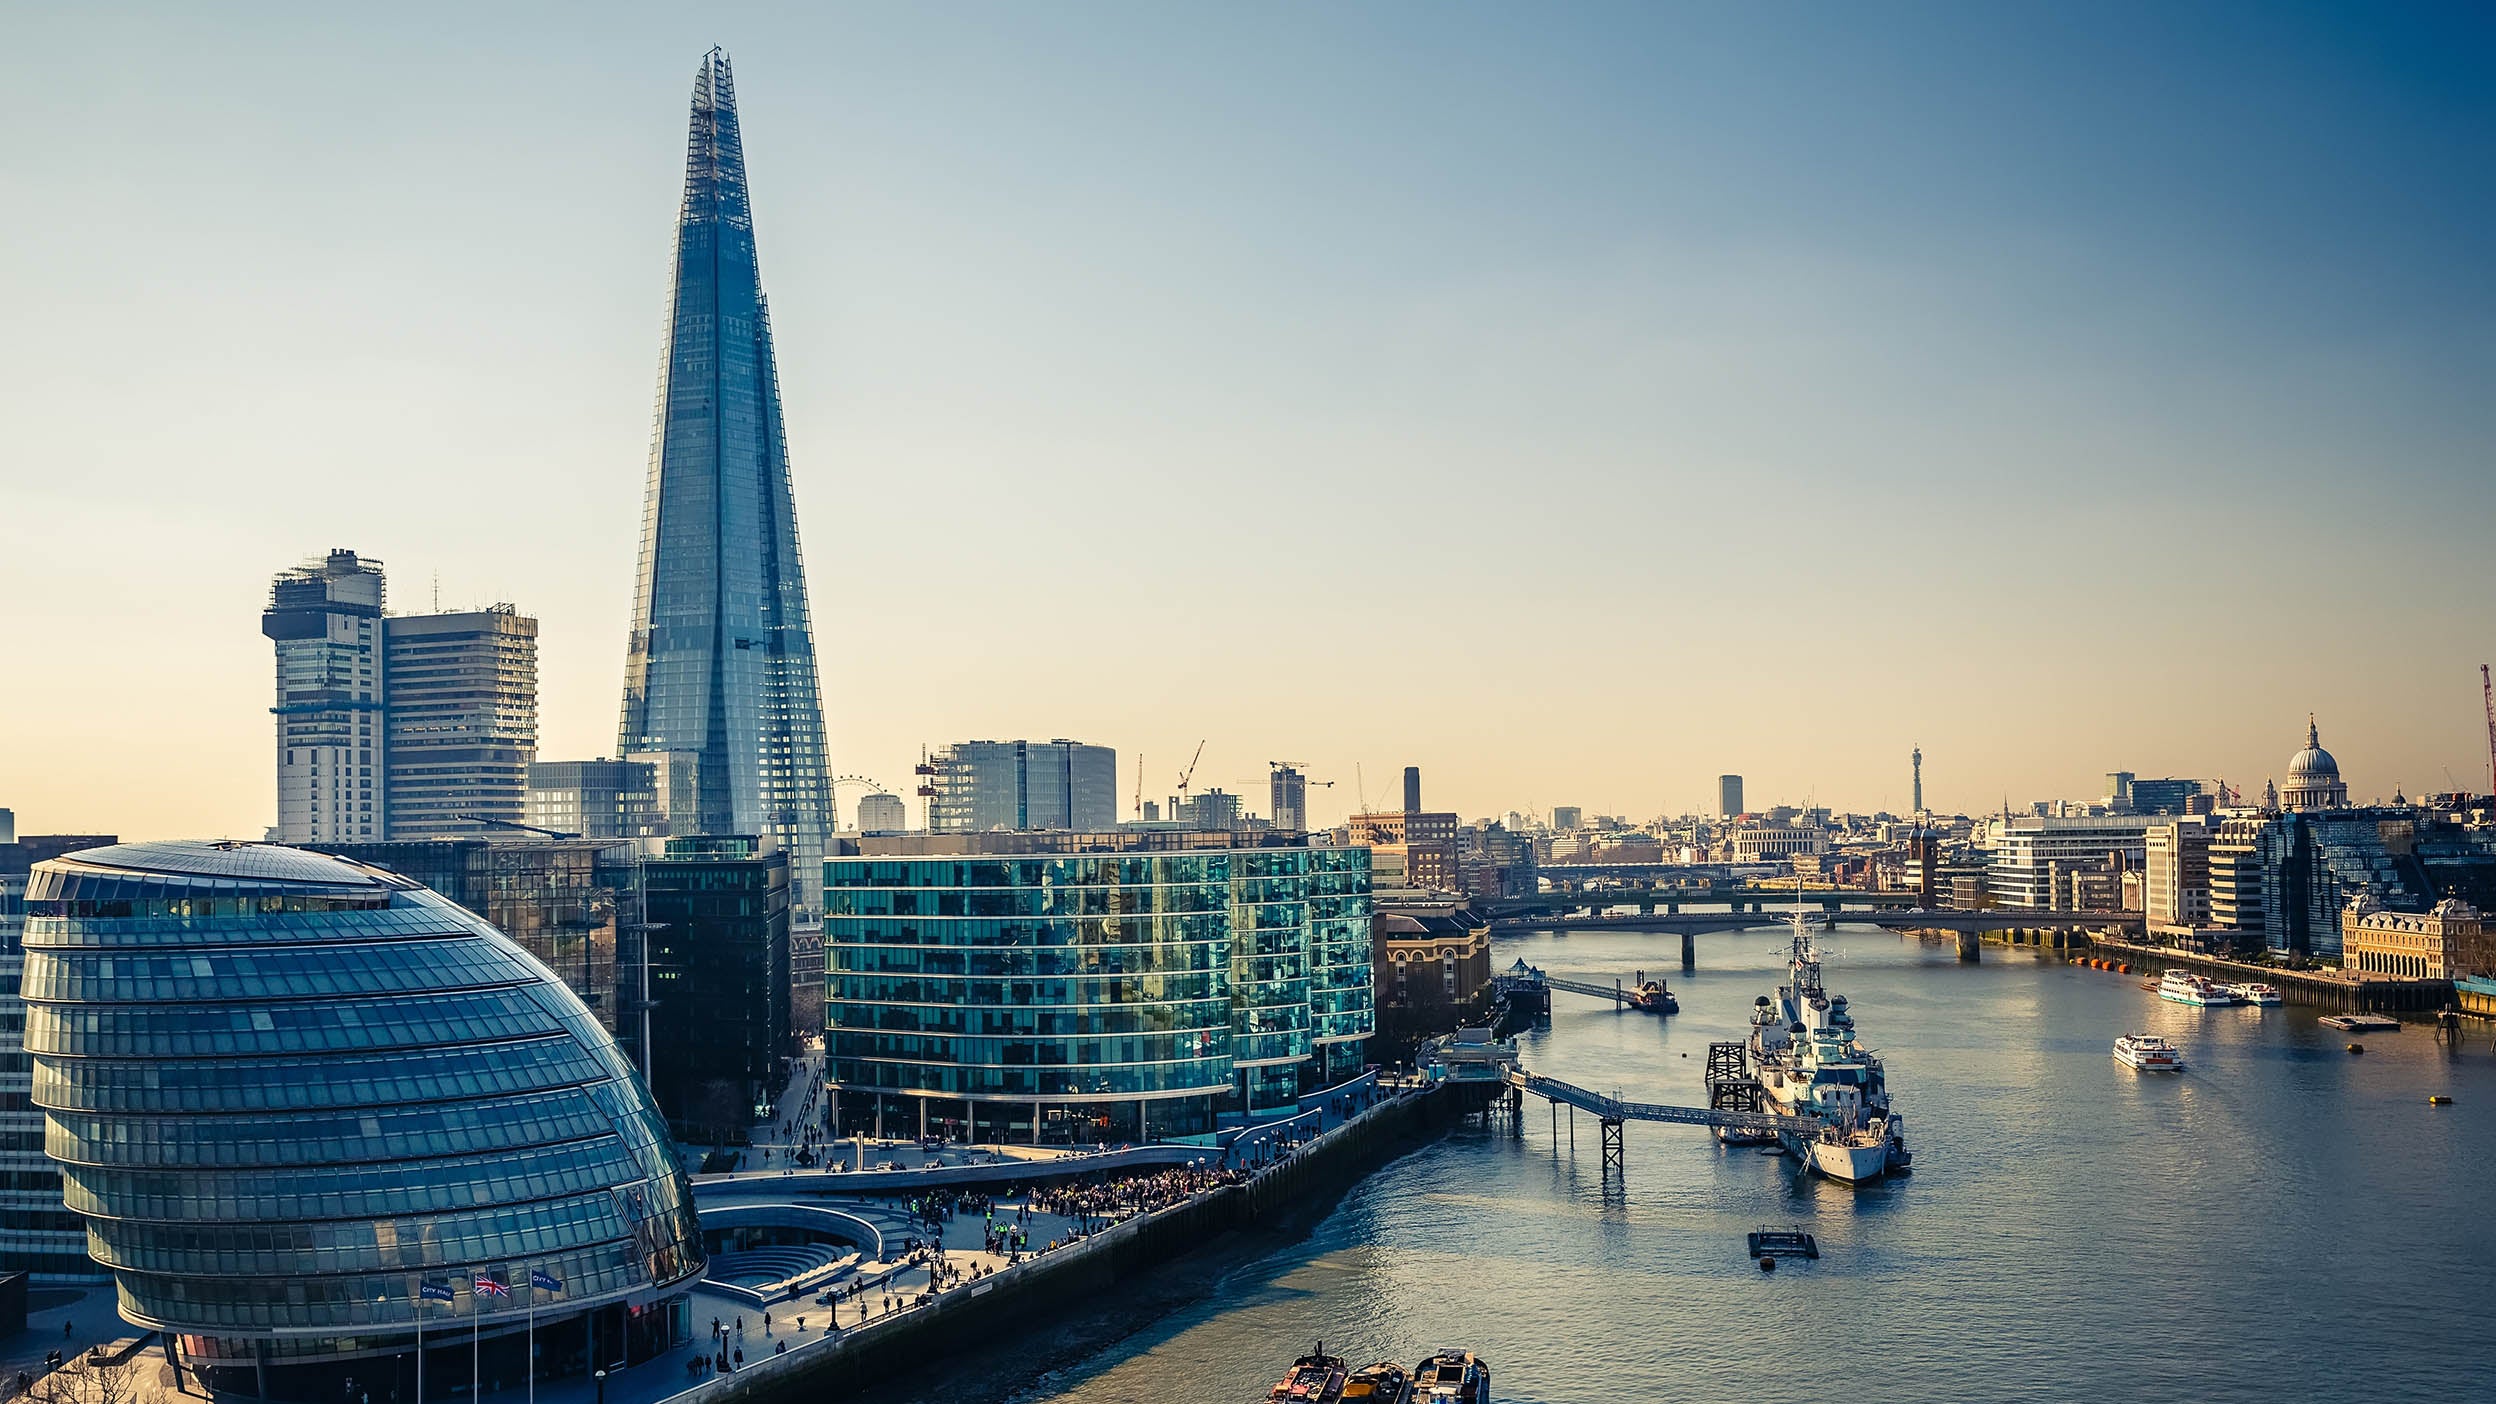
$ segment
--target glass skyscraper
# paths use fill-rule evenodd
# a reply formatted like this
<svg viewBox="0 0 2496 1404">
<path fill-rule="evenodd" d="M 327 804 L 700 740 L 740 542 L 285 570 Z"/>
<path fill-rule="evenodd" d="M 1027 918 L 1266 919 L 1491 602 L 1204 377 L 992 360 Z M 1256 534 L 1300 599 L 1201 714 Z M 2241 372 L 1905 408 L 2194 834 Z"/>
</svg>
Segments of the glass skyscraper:
<svg viewBox="0 0 2496 1404">
<path fill-rule="evenodd" d="M 763 297 L 729 62 L 716 48 L 704 57 L 695 80 L 667 350 L 660 381 L 620 724 L 621 754 L 691 768 L 695 813 L 670 817 L 676 831 L 767 835 L 790 854 L 802 914 L 820 911 L 820 860 L 834 823 L 826 743 L 767 306 Z"/>
</svg>

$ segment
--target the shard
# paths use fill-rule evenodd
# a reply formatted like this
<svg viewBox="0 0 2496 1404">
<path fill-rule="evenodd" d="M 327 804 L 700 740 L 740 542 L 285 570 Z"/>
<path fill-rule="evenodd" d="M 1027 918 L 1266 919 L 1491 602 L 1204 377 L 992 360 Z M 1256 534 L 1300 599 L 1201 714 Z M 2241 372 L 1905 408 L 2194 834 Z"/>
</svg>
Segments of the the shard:
<svg viewBox="0 0 2496 1404">
<path fill-rule="evenodd" d="M 830 773 L 768 312 L 762 292 L 729 61 L 714 48 L 696 73 L 665 358 L 660 379 L 620 722 L 620 748 L 626 756 L 660 763 L 675 832 L 767 835 L 789 852 L 802 917 L 820 913 L 821 862 L 833 821 Z"/>
</svg>

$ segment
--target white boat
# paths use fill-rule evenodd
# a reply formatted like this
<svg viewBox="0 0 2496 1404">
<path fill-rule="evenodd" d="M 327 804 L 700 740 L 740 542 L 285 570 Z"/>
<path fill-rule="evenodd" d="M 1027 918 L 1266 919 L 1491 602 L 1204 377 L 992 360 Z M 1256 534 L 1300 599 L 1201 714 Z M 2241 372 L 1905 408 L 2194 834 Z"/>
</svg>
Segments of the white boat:
<svg viewBox="0 0 2496 1404">
<path fill-rule="evenodd" d="M 2161 999 L 2196 1006 L 2226 1006 L 2236 1003 L 2235 995 L 2205 977 L 2184 970 L 2170 970 L 2164 976 L 2157 991 Z"/>
<path fill-rule="evenodd" d="M 2283 1003 L 2281 992 L 2267 983 L 2251 982 L 2225 985 L 2225 990 L 2239 1003 L 2252 1006 L 2277 1006 Z"/>
<path fill-rule="evenodd" d="M 1761 1087 L 1763 1109 L 1778 1115 L 1811 1119 L 1817 1127 L 1778 1132 L 1779 1144 L 1816 1173 L 1850 1184 L 1864 1184 L 1907 1169 L 1912 1159 L 1904 1145 L 1903 1122 L 1890 1105 L 1882 1061 L 1858 1042 L 1846 997 L 1827 993 L 1821 984 L 1821 962 L 1805 915 L 1793 916 L 1788 980 L 1771 996 L 1757 998 L 1746 1048 L 1750 1068 Z"/>
<path fill-rule="evenodd" d="M 2113 1055 L 2116 1060 L 2143 1072 L 2173 1072 L 2182 1070 L 2183 1063 L 2179 1051 L 2169 1042 L 2160 1036 L 2144 1034 L 2126 1034 L 2113 1044 Z"/>
</svg>

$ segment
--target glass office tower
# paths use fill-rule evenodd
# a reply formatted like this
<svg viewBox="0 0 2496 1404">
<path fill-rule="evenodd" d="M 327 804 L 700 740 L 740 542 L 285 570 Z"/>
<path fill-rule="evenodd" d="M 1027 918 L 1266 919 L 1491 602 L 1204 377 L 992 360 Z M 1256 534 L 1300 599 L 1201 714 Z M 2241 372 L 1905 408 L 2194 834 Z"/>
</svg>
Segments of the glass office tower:
<svg viewBox="0 0 2496 1404">
<path fill-rule="evenodd" d="M 1357 1073 L 1374 1022 L 1367 850 L 1232 846 L 1228 834 L 1031 833 L 862 839 L 826 862 L 826 1063 L 843 1133 L 1075 1144 L 1203 1136 L 1228 1116 L 1262 1117 L 1295 1109 L 1299 1096 Z"/>
<path fill-rule="evenodd" d="M 667 351 L 660 382 L 621 714 L 619 755 L 688 768 L 696 795 L 693 832 L 768 835 L 791 856 L 800 919 L 820 911 L 820 863 L 834 822 L 824 727 L 767 306 L 762 290 L 729 62 L 716 48 L 705 57 L 695 81 Z"/>
<path fill-rule="evenodd" d="M 95 848 L 35 865 L 25 894 L 25 1048 L 69 1207 L 85 1218 L 92 1254 L 115 1275 L 124 1316 L 167 1333 L 187 1385 L 331 1404 L 351 1377 L 376 1398 L 434 1399 L 465 1392 L 472 1369 L 516 1387 L 528 1378 L 524 1334 L 532 1315 L 540 1372 L 553 1376 L 652 1357 L 691 1338 L 684 1294 L 704 1264 L 690 1193 L 651 1101 L 610 1038 L 562 981 L 496 929 L 411 880 L 342 859 L 273 845 L 163 842 Z M 421 1319 L 430 1362 L 413 1359 Z"/>
</svg>

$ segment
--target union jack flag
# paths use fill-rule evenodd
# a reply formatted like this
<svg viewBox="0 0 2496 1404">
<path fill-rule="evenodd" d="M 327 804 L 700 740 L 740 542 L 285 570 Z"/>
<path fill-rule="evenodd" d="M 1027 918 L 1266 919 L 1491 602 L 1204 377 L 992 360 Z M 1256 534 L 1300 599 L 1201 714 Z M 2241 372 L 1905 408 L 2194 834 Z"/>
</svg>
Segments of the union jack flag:
<svg viewBox="0 0 2496 1404">
<path fill-rule="evenodd" d="M 489 1273 L 481 1272 L 474 1275 L 472 1283 L 472 1291 L 479 1295 L 507 1299 L 510 1291 L 508 1284 Z"/>
</svg>

